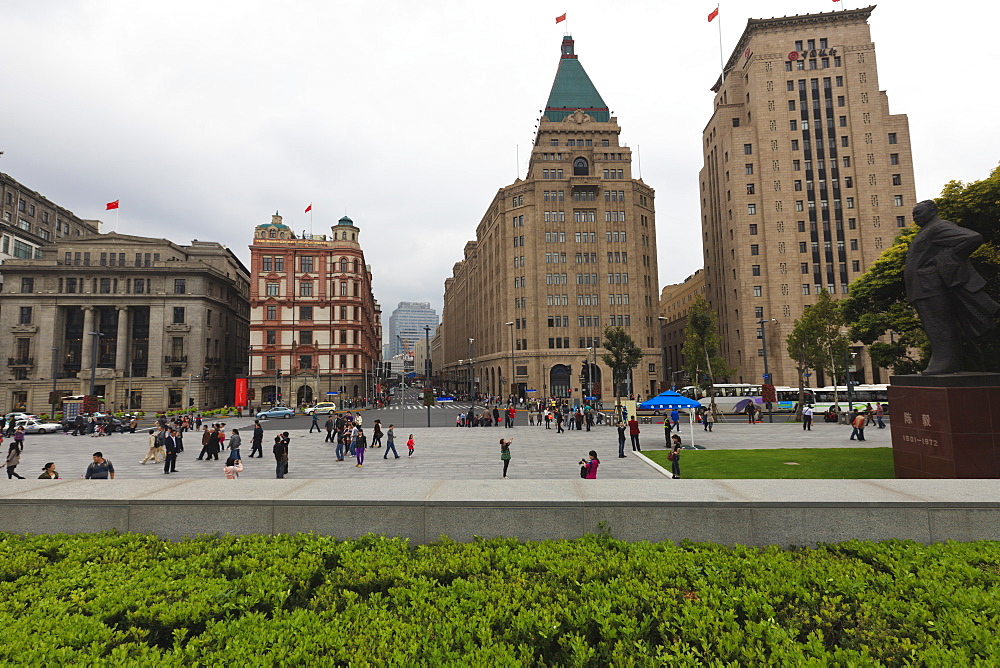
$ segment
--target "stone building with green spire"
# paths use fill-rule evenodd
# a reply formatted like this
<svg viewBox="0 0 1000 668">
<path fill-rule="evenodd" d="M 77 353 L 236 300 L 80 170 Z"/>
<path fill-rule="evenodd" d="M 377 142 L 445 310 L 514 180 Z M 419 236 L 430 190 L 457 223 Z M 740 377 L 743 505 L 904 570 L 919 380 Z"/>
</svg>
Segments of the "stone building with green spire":
<svg viewBox="0 0 1000 668">
<path fill-rule="evenodd" d="M 648 397 L 658 390 L 661 371 L 657 335 L 658 288 L 653 189 L 633 174 L 631 150 L 620 142 L 621 128 L 575 54 L 573 37 L 564 36 L 558 68 L 534 141 L 526 176 L 499 190 L 477 226 L 475 239 L 465 244 L 464 255 L 446 281 L 440 343 L 445 384 L 458 392 L 471 386 L 478 393 L 505 396 L 512 393 L 532 400 L 547 396 L 579 400 L 586 393 L 610 402 L 615 394 L 609 370 L 601 360 L 601 336 L 606 326 L 622 326 L 643 350 L 645 358 L 620 392 Z"/>
</svg>

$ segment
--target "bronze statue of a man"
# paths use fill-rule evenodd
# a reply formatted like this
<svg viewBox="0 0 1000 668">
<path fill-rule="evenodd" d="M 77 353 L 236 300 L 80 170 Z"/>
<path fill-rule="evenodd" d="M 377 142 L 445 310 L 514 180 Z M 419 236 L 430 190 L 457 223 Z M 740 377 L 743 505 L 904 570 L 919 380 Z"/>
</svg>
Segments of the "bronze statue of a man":
<svg viewBox="0 0 1000 668">
<path fill-rule="evenodd" d="M 983 242 L 983 237 L 974 231 L 938 217 L 936 203 L 926 199 L 913 208 L 913 218 L 920 229 L 909 246 L 904 269 L 906 299 L 916 308 L 931 347 L 931 357 L 924 375 L 955 373 L 962 371 L 961 334 L 974 338 L 982 336 L 995 326 L 994 316 L 1000 307 L 984 290 L 986 282 L 973 268 L 968 258 Z"/>
</svg>

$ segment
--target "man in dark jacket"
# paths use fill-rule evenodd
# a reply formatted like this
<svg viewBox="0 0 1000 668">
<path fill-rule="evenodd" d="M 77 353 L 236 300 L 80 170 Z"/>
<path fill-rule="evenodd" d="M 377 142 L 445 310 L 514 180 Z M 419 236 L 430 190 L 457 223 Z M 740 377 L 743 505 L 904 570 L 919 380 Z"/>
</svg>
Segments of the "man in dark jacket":
<svg viewBox="0 0 1000 668">
<path fill-rule="evenodd" d="M 177 455 L 180 451 L 179 440 L 176 430 L 171 429 L 166 437 L 164 437 L 164 445 L 166 452 L 166 456 L 164 462 L 164 473 L 168 474 L 173 472 L 177 472 L 176 465 Z"/>
</svg>

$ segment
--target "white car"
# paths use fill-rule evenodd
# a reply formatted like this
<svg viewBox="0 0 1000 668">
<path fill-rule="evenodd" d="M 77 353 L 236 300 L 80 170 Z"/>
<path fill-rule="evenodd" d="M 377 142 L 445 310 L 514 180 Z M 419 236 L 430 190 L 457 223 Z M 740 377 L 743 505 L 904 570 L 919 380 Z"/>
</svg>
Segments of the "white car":
<svg viewBox="0 0 1000 668">
<path fill-rule="evenodd" d="M 34 434 L 56 433 L 62 429 L 60 423 L 50 422 L 44 422 L 38 419 L 28 419 L 26 420 L 19 420 L 15 423 L 15 427 L 23 426 L 25 433 Z"/>
<path fill-rule="evenodd" d="M 11 412 L 4 416 L 7 421 L 13 420 L 18 421 L 24 420 L 35 419 L 36 416 L 22 412 Z"/>
<path fill-rule="evenodd" d="M 333 402 L 320 402 L 315 405 L 304 410 L 304 414 L 311 415 L 314 413 L 321 413 L 333 414 L 337 409 L 337 404 Z"/>
</svg>

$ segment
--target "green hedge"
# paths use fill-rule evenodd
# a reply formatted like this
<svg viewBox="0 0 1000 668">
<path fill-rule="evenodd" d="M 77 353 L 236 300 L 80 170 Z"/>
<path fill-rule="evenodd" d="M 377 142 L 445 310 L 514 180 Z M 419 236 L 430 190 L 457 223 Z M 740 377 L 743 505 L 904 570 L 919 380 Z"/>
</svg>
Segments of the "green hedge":
<svg viewBox="0 0 1000 668">
<path fill-rule="evenodd" d="M 0 662 L 7 664 L 262 665 L 641 665 L 944 665 L 993 664 L 1000 653 L 996 630 L 1000 613 L 1000 544 L 989 543 L 919 545 L 911 542 L 850 542 L 807 549 L 724 547 L 710 544 L 626 543 L 605 536 L 525 544 L 505 539 L 411 547 L 403 540 L 369 537 L 347 542 L 310 535 L 205 538 L 173 543 L 144 535 L 103 534 L 92 536 L 0 536 Z"/>
</svg>

